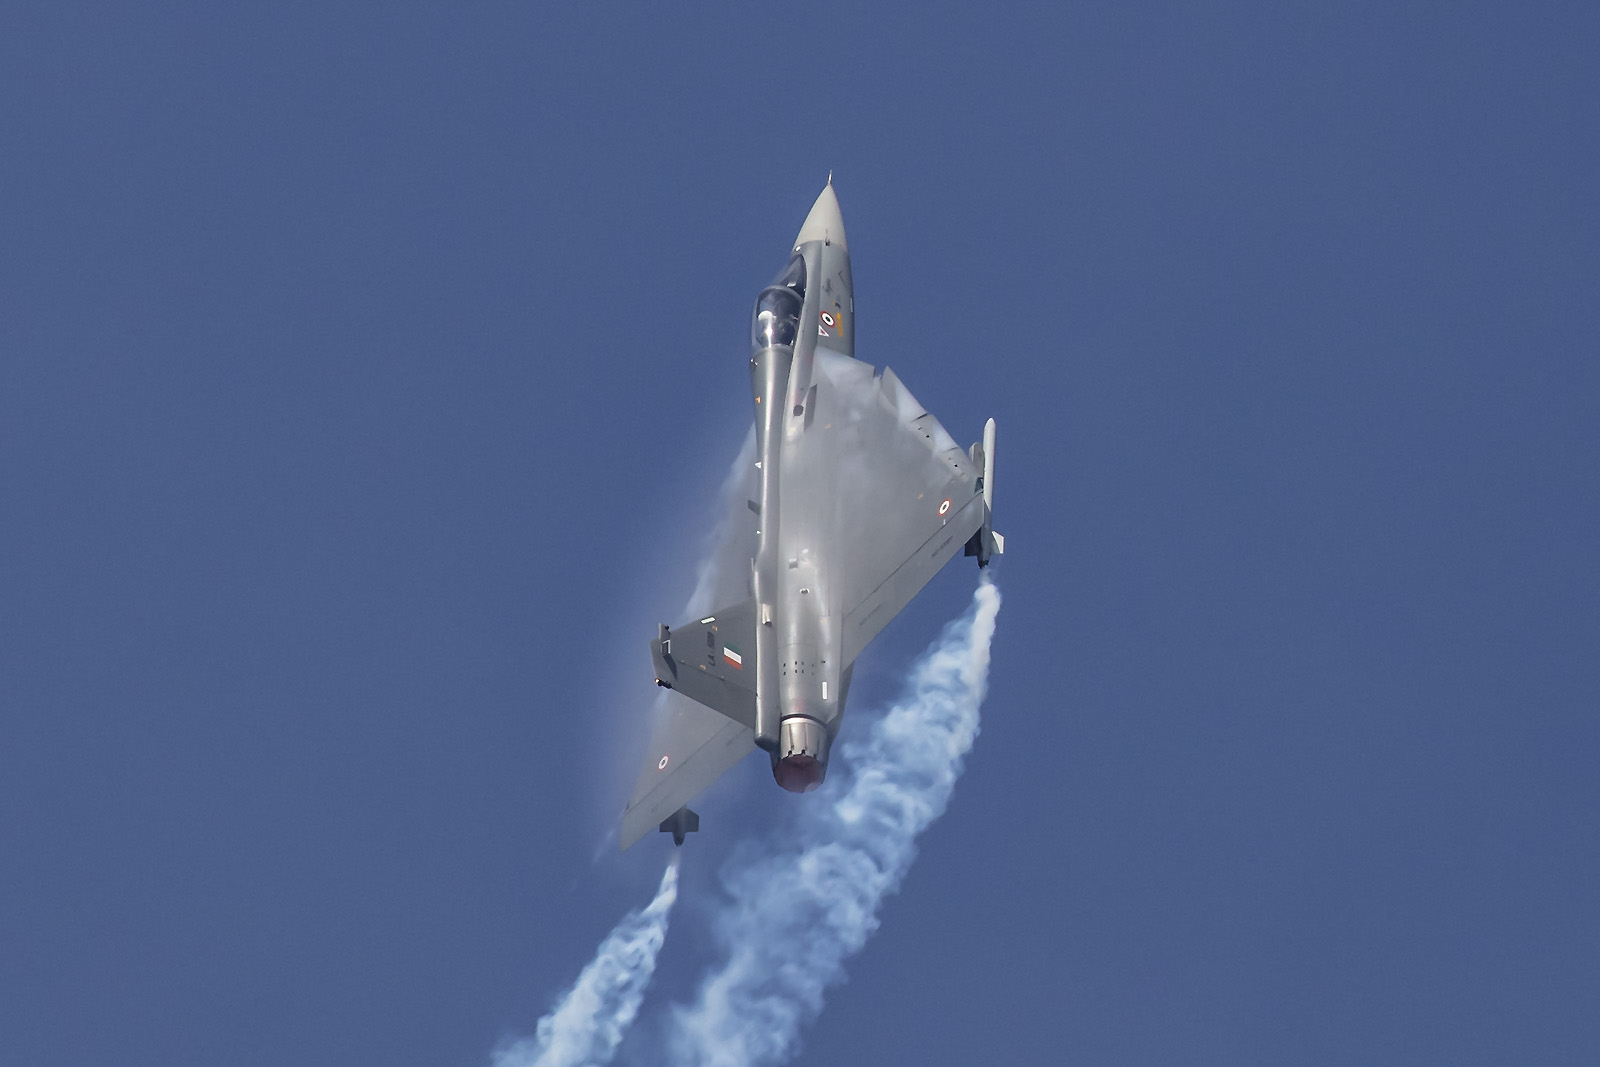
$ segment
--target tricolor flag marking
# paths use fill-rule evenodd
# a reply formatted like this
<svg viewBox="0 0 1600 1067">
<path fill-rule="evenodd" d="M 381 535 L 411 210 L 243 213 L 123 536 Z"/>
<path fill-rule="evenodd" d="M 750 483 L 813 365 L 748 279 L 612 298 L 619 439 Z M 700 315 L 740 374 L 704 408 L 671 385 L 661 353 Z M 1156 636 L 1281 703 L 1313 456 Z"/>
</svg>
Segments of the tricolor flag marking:
<svg viewBox="0 0 1600 1067">
<path fill-rule="evenodd" d="M 724 646 L 722 650 L 725 661 L 734 668 L 742 670 L 742 657 L 738 650 L 729 646 Z"/>
</svg>

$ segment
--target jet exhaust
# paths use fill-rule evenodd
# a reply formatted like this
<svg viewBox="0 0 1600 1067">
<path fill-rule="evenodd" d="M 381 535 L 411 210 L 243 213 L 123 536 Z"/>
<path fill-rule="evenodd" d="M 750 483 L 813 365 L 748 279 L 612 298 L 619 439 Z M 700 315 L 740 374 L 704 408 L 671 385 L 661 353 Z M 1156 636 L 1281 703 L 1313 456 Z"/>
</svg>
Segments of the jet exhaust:
<svg viewBox="0 0 1600 1067">
<path fill-rule="evenodd" d="M 796 818 L 797 833 L 780 835 L 765 853 L 737 852 L 720 873 L 726 897 L 712 925 L 725 957 L 704 975 L 693 1003 L 672 1009 L 670 1036 L 671 1062 L 682 1067 L 741 1067 L 784 1063 L 799 1051 L 801 1029 L 821 1012 L 825 990 L 843 980 L 845 960 L 860 950 L 879 924 L 878 911 L 885 897 L 896 891 L 915 856 L 915 838 L 944 812 L 978 730 L 1000 593 L 986 575 L 967 614 L 951 623 L 910 672 L 902 700 L 872 726 L 866 740 L 844 742 L 840 762 L 848 780 L 842 792 L 825 804 L 807 806 Z"/>
<path fill-rule="evenodd" d="M 783 720 L 780 728 L 778 749 L 772 756 L 774 778 L 781 787 L 790 792 L 805 793 L 819 788 L 825 777 L 830 738 L 828 731 L 821 723 L 807 717 L 793 716 Z"/>
<path fill-rule="evenodd" d="M 575 1067 L 610 1063 L 627 1031 L 636 1016 L 666 936 L 670 914 L 677 895 L 678 868 L 676 855 L 665 871 L 654 899 L 644 909 L 630 911 L 601 942 L 592 961 L 537 1025 L 535 1037 L 502 1044 L 493 1054 L 493 1067 Z"/>
</svg>

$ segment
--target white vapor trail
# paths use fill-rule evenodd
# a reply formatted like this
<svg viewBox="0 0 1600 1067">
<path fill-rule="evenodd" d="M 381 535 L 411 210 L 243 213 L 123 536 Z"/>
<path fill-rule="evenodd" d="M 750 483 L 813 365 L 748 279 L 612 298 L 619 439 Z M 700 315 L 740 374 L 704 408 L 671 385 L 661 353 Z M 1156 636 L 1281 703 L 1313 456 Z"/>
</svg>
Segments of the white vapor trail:
<svg viewBox="0 0 1600 1067">
<path fill-rule="evenodd" d="M 656 897 L 643 909 L 629 912 L 600 944 L 595 956 L 553 1009 L 538 1022 L 535 1037 L 503 1045 L 494 1051 L 493 1067 L 576 1067 L 609 1064 L 638 1011 L 666 935 L 669 916 L 677 894 L 678 869 L 676 856 L 664 872 Z"/>
<path fill-rule="evenodd" d="M 968 613 L 951 623 L 910 673 L 902 700 L 872 726 L 867 740 L 843 744 L 841 754 L 848 785 L 833 802 L 807 810 L 794 833 L 763 855 L 737 854 L 721 871 L 729 898 L 713 925 L 727 958 L 703 978 L 694 1003 L 673 1010 L 670 1045 L 673 1063 L 698 1067 L 749 1067 L 783 1063 L 798 1050 L 800 1029 L 821 1011 L 825 988 L 844 980 L 843 965 L 877 928 L 880 904 L 897 888 L 915 856 L 915 838 L 943 813 L 977 733 L 1000 594 L 985 576 Z"/>
</svg>

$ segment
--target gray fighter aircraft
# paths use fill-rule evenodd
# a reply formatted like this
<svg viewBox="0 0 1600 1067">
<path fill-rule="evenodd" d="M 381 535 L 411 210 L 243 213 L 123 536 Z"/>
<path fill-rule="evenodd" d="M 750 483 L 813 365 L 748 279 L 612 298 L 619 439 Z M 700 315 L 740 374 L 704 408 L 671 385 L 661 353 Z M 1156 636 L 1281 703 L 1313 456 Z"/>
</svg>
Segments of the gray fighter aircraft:
<svg viewBox="0 0 1600 1067">
<path fill-rule="evenodd" d="M 996 423 L 988 419 L 981 441 L 964 451 L 887 368 L 876 376 L 873 367 L 854 358 L 854 307 L 848 244 L 831 177 L 799 230 L 788 264 L 757 299 L 753 317 L 750 366 L 755 418 L 755 455 L 748 481 L 752 496 L 740 509 L 748 533 L 734 586 L 746 597 L 674 627 L 662 625 L 651 645 L 657 683 L 693 700 L 671 702 L 624 815 L 619 838 L 624 850 L 656 826 L 680 844 L 700 821 L 685 805 L 755 747 L 768 753 L 777 785 L 792 792 L 808 792 L 822 784 L 859 653 L 960 549 L 985 567 L 1004 541 L 991 527 Z"/>
</svg>

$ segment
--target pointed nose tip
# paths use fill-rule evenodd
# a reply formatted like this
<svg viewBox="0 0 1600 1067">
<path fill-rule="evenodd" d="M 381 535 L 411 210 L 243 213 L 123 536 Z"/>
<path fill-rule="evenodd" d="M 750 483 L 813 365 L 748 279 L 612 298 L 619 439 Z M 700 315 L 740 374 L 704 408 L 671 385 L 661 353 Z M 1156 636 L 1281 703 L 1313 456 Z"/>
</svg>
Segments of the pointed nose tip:
<svg viewBox="0 0 1600 1067">
<path fill-rule="evenodd" d="M 795 242 L 797 247 L 810 241 L 824 241 L 847 251 L 845 231 L 837 197 L 832 186 L 830 173 L 829 182 L 816 200 L 801 228 Z"/>
</svg>

